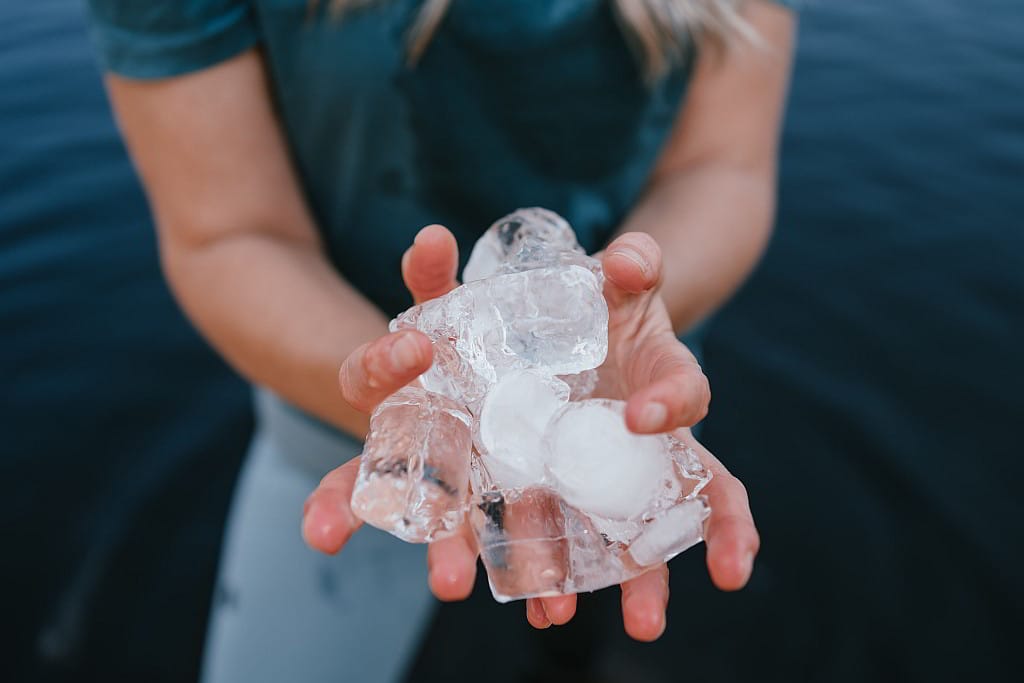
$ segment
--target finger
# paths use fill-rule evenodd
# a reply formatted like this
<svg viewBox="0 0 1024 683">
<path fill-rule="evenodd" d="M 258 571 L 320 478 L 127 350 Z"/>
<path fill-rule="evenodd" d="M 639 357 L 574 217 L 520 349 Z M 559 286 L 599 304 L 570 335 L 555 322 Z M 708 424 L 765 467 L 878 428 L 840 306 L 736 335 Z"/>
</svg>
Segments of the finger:
<svg viewBox="0 0 1024 683">
<path fill-rule="evenodd" d="M 743 588 L 749 580 L 753 569 L 754 560 L 760 548 L 760 539 L 750 510 L 748 497 L 744 485 L 735 477 L 706 449 L 693 439 L 686 439 L 713 473 L 713 480 L 703 489 L 712 511 L 705 529 L 706 559 L 709 573 L 714 584 L 721 590 L 734 591 Z"/>
<path fill-rule="evenodd" d="M 435 596 L 441 601 L 454 601 L 466 599 L 472 591 L 476 574 L 476 553 L 464 532 L 432 542 L 428 549 L 428 583 Z"/>
<path fill-rule="evenodd" d="M 689 427 L 701 421 L 707 414 L 711 398 L 709 382 L 691 352 L 669 333 L 634 356 L 641 365 L 633 374 L 639 377 L 642 388 L 630 395 L 625 410 L 627 428 L 637 433 L 655 433 L 666 432 L 679 427 Z"/>
<path fill-rule="evenodd" d="M 453 234 L 441 225 L 431 225 L 422 229 L 417 235 L 412 246 L 404 254 L 402 260 L 402 276 L 416 304 L 444 295 L 459 284 L 456 279 L 458 264 L 458 246 Z"/>
<path fill-rule="evenodd" d="M 385 398 L 412 381 L 429 368 L 432 362 L 433 352 L 430 340 L 427 336 L 416 330 L 405 330 L 387 335 L 357 348 L 344 362 L 338 375 L 343 396 L 348 403 L 363 413 L 369 413 Z"/>
<path fill-rule="evenodd" d="M 353 488 L 358 472 L 360 458 L 356 457 L 327 474 L 306 501 L 304 507 L 302 525 L 302 535 L 308 545 L 314 549 L 330 554 L 337 553 L 345 544 L 363 522 L 353 514 L 350 505 Z"/>
<path fill-rule="evenodd" d="M 526 602 L 527 621 L 535 628 L 540 629 L 545 629 L 551 626 L 551 622 L 548 618 L 542 606 L 539 598 L 529 598 Z"/>
<path fill-rule="evenodd" d="M 611 242 L 602 255 L 602 263 L 607 285 L 605 294 L 617 299 L 649 291 L 657 287 L 662 278 L 662 260 L 661 249 L 653 238 L 645 233 L 634 232 L 623 234 Z"/>
<path fill-rule="evenodd" d="M 540 603 L 543 611 L 550 623 L 557 625 L 563 625 L 567 623 L 572 619 L 576 612 L 577 602 L 577 598 L 576 594 L 569 594 L 550 597 L 540 598 Z"/>
<path fill-rule="evenodd" d="M 667 566 L 663 564 L 643 574 L 622 584 L 622 607 L 624 627 L 628 635 L 638 641 L 649 642 L 658 639 L 666 628 L 666 609 L 669 595 Z"/>
</svg>

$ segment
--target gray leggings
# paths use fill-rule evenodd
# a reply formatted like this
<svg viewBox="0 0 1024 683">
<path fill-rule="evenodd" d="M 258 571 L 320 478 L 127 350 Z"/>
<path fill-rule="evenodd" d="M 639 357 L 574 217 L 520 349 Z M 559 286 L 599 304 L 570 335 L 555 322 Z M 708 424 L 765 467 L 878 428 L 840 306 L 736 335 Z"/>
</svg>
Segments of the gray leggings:
<svg viewBox="0 0 1024 683">
<path fill-rule="evenodd" d="M 405 543 L 365 525 L 338 556 L 330 557 L 309 550 L 300 535 L 301 504 L 326 472 L 358 454 L 362 444 L 301 415 L 265 390 L 256 391 L 257 430 L 235 492 L 227 528 L 203 664 L 202 683 L 309 681 L 388 683 L 401 679 L 436 606 L 426 585 L 425 546 Z"/>
</svg>

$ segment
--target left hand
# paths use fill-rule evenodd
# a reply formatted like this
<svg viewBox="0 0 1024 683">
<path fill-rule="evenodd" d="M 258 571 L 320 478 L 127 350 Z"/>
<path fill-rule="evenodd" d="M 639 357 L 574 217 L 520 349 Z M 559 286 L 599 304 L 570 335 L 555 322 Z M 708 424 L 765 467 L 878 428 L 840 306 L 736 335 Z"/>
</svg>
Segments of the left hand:
<svg viewBox="0 0 1024 683">
<path fill-rule="evenodd" d="M 663 271 L 661 251 L 654 239 L 644 233 L 626 233 L 615 239 L 599 257 L 606 277 L 604 293 L 609 307 L 609 354 L 600 370 L 596 396 L 626 400 L 626 426 L 635 433 L 672 433 L 693 448 L 714 477 L 704 491 L 713 510 L 705 528 L 708 568 L 712 581 L 722 590 L 738 590 L 747 583 L 760 542 L 749 508 L 745 487 L 705 448 L 695 440 L 688 429 L 706 416 L 710 400 L 709 383 L 692 353 L 676 337 L 665 305 L 658 293 Z M 665 629 L 665 611 L 668 599 L 668 569 L 664 564 L 621 585 L 624 628 L 631 637 L 645 642 L 657 639 Z M 575 613 L 577 595 L 527 600 L 527 618 L 538 629 L 567 622 Z"/>
</svg>

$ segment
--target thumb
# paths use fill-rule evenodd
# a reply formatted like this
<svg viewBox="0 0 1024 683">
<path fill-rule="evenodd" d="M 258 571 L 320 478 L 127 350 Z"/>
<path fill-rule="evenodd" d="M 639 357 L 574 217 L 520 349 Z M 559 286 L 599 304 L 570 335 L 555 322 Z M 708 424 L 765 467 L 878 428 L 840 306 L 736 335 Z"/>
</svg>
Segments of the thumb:
<svg viewBox="0 0 1024 683">
<path fill-rule="evenodd" d="M 639 300 L 644 299 L 660 285 L 662 278 L 662 256 L 660 247 L 653 238 L 645 233 L 632 232 L 623 234 L 611 242 L 601 255 L 602 265 L 606 278 L 604 294 L 609 305 L 611 319 L 610 324 L 614 325 L 616 317 L 633 308 L 632 304 Z"/>
</svg>

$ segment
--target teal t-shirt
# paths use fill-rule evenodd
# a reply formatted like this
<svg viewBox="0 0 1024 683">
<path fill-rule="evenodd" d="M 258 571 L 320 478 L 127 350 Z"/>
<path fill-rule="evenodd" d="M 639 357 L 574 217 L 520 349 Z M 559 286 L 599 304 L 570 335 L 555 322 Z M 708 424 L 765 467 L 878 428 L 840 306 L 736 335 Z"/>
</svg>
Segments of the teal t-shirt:
<svg viewBox="0 0 1024 683">
<path fill-rule="evenodd" d="M 311 14 L 307 0 L 90 0 L 93 34 L 105 69 L 130 78 L 163 78 L 204 68 L 260 43 L 269 66 L 273 92 L 297 170 L 332 259 L 344 277 L 390 315 L 411 303 L 400 279 L 399 259 L 421 226 L 439 222 L 454 230 L 465 260 L 474 240 L 494 219 L 521 206 L 544 206 L 565 215 L 588 250 L 601 248 L 634 204 L 674 119 L 688 80 L 691 58 L 654 86 L 645 86 L 608 0 L 454 0 L 424 54 L 414 67 L 406 64 L 406 36 L 423 0 L 382 0 L 333 20 L 325 8 Z"/>
</svg>

